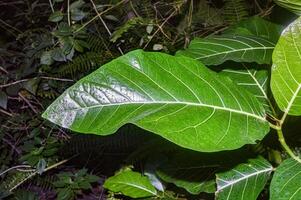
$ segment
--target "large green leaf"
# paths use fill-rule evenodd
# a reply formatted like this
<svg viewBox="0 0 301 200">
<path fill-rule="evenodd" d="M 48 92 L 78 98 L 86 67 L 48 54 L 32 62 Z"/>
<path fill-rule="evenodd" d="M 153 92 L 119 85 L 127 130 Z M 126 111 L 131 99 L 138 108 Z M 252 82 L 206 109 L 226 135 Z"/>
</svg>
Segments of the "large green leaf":
<svg viewBox="0 0 301 200">
<path fill-rule="evenodd" d="M 60 96 L 46 111 L 42 116 L 55 123 L 78 132 L 105 135 L 114 133 L 118 128 L 127 123 L 132 123 L 142 128 L 158 134 L 171 141 L 183 147 L 199 151 L 218 151 L 238 148 L 248 143 L 252 143 L 263 138 L 269 130 L 269 126 L 265 118 L 265 110 L 255 97 L 244 91 L 228 78 L 211 71 L 199 62 L 189 58 L 181 57 L 176 57 L 161 53 L 144 52 L 139 49 L 116 59 L 79 81 Z"/>
<path fill-rule="evenodd" d="M 260 64 L 267 64 L 271 63 L 272 52 L 274 48 L 275 44 L 267 39 L 255 36 L 231 35 L 225 35 L 221 36 L 213 36 L 206 38 L 199 38 L 192 40 L 189 46 L 186 50 L 177 51 L 177 55 L 181 55 L 193 58 L 200 61 L 206 65 L 218 65 L 228 60 L 239 62 L 256 62 Z"/>
<path fill-rule="evenodd" d="M 274 115 L 275 111 L 273 110 L 273 106 L 269 98 L 268 92 L 269 80 L 269 74 L 268 70 L 264 69 L 253 69 L 243 64 L 242 63 L 242 68 L 235 70 L 231 68 L 222 70 L 219 74 L 225 75 L 229 77 L 235 82 L 237 83 L 239 87 L 243 88 L 252 93 L 258 100 L 258 101 L 262 103 L 266 110 L 269 114 Z"/>
<path fill-rule="evenodd" d="M 249 159 L 247 163 L 243 163 L 228 171 L 216 174 L 217 189 L 216 194 L 218 200 L 256 200 L 258 196 L 264 187 L 273 169 L 273 168 L 268 161 L 261 157 L 254 159 Z"/>
<path fill-rule="evenodd" d="M 249 35 L 253 35 L 261 37 L 268 39 L 268 40 L 276 43 L 280 35 L 283 28 L 283 27 L 279 25 L 266 20 L 260 17 L 256 16 L 254 16 L 240 22 L 224 31 L 223 34 L 228 34 Z"/>
<path fill-rule="evenodd" d="M 148 197 L 157 195 L 157 192 L 153 185 L 152 185 L 147 177 L 143 176 L 139 173 L 128 170 L 125 170 L 107 179 L 103 185 L 105 188 L 114 192 L 118 192 L 122 193 L 122 194 L 133 198 L 137 198 Z"/>
<path fill-rule="evenodd" d="M 287 159 L 277 168 L 272 180 L 270 187 L 270 200 L 300 200 L 301 194 L 301 163 L 300 163 L 293 159 Z"/>
<path fill-rule="evenodd" d="M 301 1 L 299 0 L 274 0 L 278 5 L 283 7 L 300 16 L 301 14 Z"/>
<path fill-rule="evenodd" d="M 273 62 L 271 78 L 271 88 L 276 101 L 281 110 L 287 114 L 294 115 L 301 115 L 301 50 L 301 17 L 295 21 L 288 26 L 283 32 L 277 44 L 273 53 Z"/>
</svg>

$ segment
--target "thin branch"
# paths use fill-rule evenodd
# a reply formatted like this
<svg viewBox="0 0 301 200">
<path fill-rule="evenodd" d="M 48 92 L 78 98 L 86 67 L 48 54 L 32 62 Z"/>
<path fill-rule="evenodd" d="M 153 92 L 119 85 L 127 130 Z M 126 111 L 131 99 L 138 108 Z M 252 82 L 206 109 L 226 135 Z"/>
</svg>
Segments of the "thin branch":
<svg viewBox="0 0 301 200">
<path fill-rule="evenodd" d="M 59 78 L 53 77 L 42 76 L 40 77 L 36 77 L 32 79 L 42 78 L 41 79 L 53 80 L 67 82 L 74 82 L 74 80 L 70 79 Z M 23 79 L 21 80 L 20 80 L 13 82 L 1 85 L 0 84 L 0 88 L 3 88 L 8 87 L 12 85 L 18 84 L 24 82 L 31 80 L 29 79 Z"/>
<path fill-rule="evenodd" d="M 49 0 L 49 3 L 52 13 L 54 13 L 54 8 L 52 2 L 52 0 Z"/>
<path fill-rule="evenodd" d="M 18 94 L 21 98 L 31 109 L 36 115 L 38 112 L 34 107 L 21 93 L 20 91 Z"/>
<path fill-rule="evenodd" d="M 90 1 L 92 4 L 94 9 L 97 14 L 97 15 L 101 21 L 102 23 L 109 35 L 111 38 L 112 33 L 109 29 L 105 22 L 101 16 L 101 14 L 99 13 L 95 4 L 93 1 L 94 0 L 90 0 Z M 117 47 L 120 52 L 122 55 L 124 54 L 121 48 L 119 47 Z"/>
<path fill-rule="evenodd" d="M 148 42 L 146 44 L 143 49 L 145 49 L 147 47 L 154 37 L 162 28 L 168 21 L 170 18 L 174 16 L 177 11 L 178 10 L 174 10 L 164 21 L 158 28 L 150 38 Z"/>
<path fill-rule="evenodd" d="M 14 169 L 25 168 L 31 168 L 31 166 L 29 165 L 16 165 L 18 166 L 14 166 L 12 167 L 7 169 L 0 173 L 0 177 L 6 173 Z"/>
<path fill-rule="evenodd" d="M 13 114 L 8 112 L 1 108 L 0 107 L 0 112 L 5 114 L 11 117 L 15 116 Z"/>
<path fill-rule="evenodd" d="M 100 16 L 115 8 L 123 3 L 127 1 L 128 0 L 123 0 L 121 1 L 115 5 L 100 13 L 99 12 L 99 16 L 98 14 L 84 24 L 78 29 L 73 33 L 76 33 L 80 31 L 84 28 L 91 23 Z"/>
<path fill-rule="evenodd" d="M 68 0 L 67 3 L 67 15 L 68 21 L 68 25 L 71 26 L 70 13 L 70 0 Z"/>
</svg>

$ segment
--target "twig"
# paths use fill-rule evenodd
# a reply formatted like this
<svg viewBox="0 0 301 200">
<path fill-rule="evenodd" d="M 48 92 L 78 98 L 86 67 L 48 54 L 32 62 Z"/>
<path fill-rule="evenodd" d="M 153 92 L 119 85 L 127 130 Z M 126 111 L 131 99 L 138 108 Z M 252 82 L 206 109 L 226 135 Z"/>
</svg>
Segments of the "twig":
<svg viewBox="0 0 301 200">
<path fill-rule="evenodd" d="M 52 0 L 49 0 L 49 3 L 52 13 L 54 13 L 54 8 L 52 2 Z"/>
<path fill-rule="evenodd" d="M 109 29 L 105 22 L 101 16 L 101 14 L 99 13 L 95 4 L 93 1 L 94 0 L 90 0 L 90 1 L 92 4 L 94 9 L 97 14 L 97 15 L 101 21 L 102 23 L 109 35 L 111 38 L 112 33 Z M 119 47 L 117 47 L 119 51 L 122 55 L 124 54 L 121 48 Z"/>
<path fill-rule="evenodd" d="M 3 88 L 13 85 L 24 82 L 28 81 L 30 79 L 21 79 L 23 80 L 19 80 L 11 83 L 0 85 L 0 88 Z"/>
<path fill-rule="evenodd" d="M 32 110 L 36 115 L 38 112 L 30 102 L 19 92 L 18 94 L 23 100 Z"/>
<path fill-rule="evenodd" d="M 9 190 L 9 192 L 11 192 L 22 184 L 29 179 L 33 177 L 38 174 L 38 171 L 35 171 L 26 178 L 24 179 Z M 45 169 L 44 172 L 48 171 L 61 165 L 65 163 L 71 159 L 70 157 L 70 159 L 66 159 L 54 164 L 55 165 L 52 165 Z"/>
<path fill-rule="evenodd" d="M 67 15 L 68 21 L 68 25 L 71 26 L 70 13 L 70 0 L 68 0 L 67 3 Z"/>
<path fill-rule="evenodd" d="M 0 112 L 1 112 L 11 117 L 13 117 L 13 114 L 8 112 L 1 108 L 0 107 Z"/>
<path fill-rule="evenodd" d="M 32 79 L 36 79 L 38 78 L 52 80 L 61 81 L 70 82 L 74 82 L 74 80 L 70 79 L 66 79 L 62 78 L 50 77 L 43 76 L 39 77 L 36 77 Z M 21 80 L 20 80 L 13 82 L 1 85 L 0 84 L 0 88 L 3 88 L 13 85 L 24 82 L 31 80 L 29 79 L 23 79 Z"/>
<path fill-rule="evenodd" d="M 76 33 L 80 31 L 96 19 L 100 16 L 106 13 L 116 7 L 120 5 L 126 1 L 128 0 L 123 0 L 121 1 L 115 5 L 102 12 L 95 16 L 84 24 L 78 29 L 73 33 Z"/>
<path fill-rule="evenodd" d="M 174 15 L 177 11 L 178 10 L 174 10 L 164 21 L 158 28 L 150 38 L 149 40 L 146 44 L 143 49 L 145 49 L 147 47 L 154 37 L 165 24 L 167 22 L 168 22 L 169 19 L 174 16 Z"/>
<path fill-rule="evenodd" d="M 0 173 L 0 177 L 6 173 L 14 169 L 23 168 L 31 168 L 31 166 L 29 165 L 16 165 L 18 166 L 14 166 L 12 167 L 7 169 Z"/>
<path fill-rule="evenodd" d="M 61 81 L 66 82 L 74 82 L 74 80 L 70 79 L 66 79 L 62 78 L 50 77 L 43 76 L 39 77 L 36 78 L 39 78 L 51 80 Z"/>
</svg>

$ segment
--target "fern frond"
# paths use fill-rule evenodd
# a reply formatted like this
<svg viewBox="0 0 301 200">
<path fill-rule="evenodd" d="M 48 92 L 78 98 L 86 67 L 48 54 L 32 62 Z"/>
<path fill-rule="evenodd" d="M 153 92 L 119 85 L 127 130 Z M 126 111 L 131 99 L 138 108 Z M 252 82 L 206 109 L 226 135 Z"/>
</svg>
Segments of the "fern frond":
<svg viewBox="0 0 301 200">
<path fill-rule="evenodd" d="M 89 46 L 90 52 L 102 52 L 107 49 L 109 49 L 109 45 L 108 42 L 107 42 L 102 38 L 95 35 L 90 35 L 87 39 L 87 41 L 86 41 Z"/>
<path fill-rule="evenodd" d="M 24 172 L 18 171 L 12 174 L 7 175 L 7 177 L 2 182 L 0 185 L 0 188 L 2 191 L 11 192 L 15 189 L 20 185 L 29 179 L 33 176 L 36 175 L 36 171 Z"/>
<path fill-rule="evenodd" d="M 59 76 L 63 76 L 70 75 L 73 77 L 82 72 L 86 71 L 86 72 L 96 68 L 106 60 L 107 60 L 107 57 L 112 57 L 112 55 L 111 54 L 107 55 L 101 55 L 100 53 L 94 52 L 86 52 L 86 53 L 79 55 L 76 57 L 71 61 L 64 65 L 60 66 L 60 69 L 59 67 L 58 72 Z"/>
<path fill-rule="evenodd" d="M 246 0 L 225 0 L 224 11 L 225 22 L 226 22 L 231 25 L 237 23 L 237 22 L 247 18 L 249 16 L 248 7 L 245 1 Z"/>
</svg>

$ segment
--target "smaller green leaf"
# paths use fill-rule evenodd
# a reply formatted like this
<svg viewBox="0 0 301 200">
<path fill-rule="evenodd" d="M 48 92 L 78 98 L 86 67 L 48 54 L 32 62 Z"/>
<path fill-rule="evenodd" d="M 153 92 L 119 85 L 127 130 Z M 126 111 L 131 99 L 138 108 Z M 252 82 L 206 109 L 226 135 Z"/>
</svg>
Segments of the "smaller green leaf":
<svg viewBox="0 0 301 200">
<path fill-rule="evenodd" d="M 72 10 L 81 8 L 85 3 L 83 0 L 78 0 L 74 2 L 70 5 L 70 9 L 72 12 Z"/>
<path fill-rule="evenodd" d="M 41 56 L 40 61 L 40 63 L 45 65 L 49 65 L 53 64 L 54 60 L 52 58 L 52 51 L 44 51 Z"/>
<path fill-rule="evenodd" d="M 83 19 L 86 15 L 86 13 L 81 10 L 77 9 L 75 9 L 71 11 L 71 19 L 74 21 L 79 21 Z"/>
<path fill-rule="evenodd" d="M 256 200 L 258 196 L 263 189 L 273 169 L 270 163 L 263 158 L 259 157 L 254 159 L 249 159 L 247 163 L 240 164 L 232 169 L 228 171 L 223 172 L 216 175 L 217 188 L 216 195 L 218 200 Z"/>
<path fill-rule="evenodd" d="M 52 51 L 52 55 L 51 55 L 53 60 L 58 61 L 66 61 L 66 57 L 64 53 L 61 48 L 56 48 Z"/>
<path fill-rule="evenodd" d="M 50 15 L 48 21 L 54 22 L 58 22 L 62 20 L 64 15 L 61 11 L 56 11 Z"/>
<path fill-rule="evenodd" d="M 109 178 L 105 181 L 104 186 L 105 188 L 114 192 L 119 192 L 127 196 L 134 198 L 141 198 L 145 197 L 156 196 L 157 192 L 153 185 L 152 185 L 147 177 L 141 175 L 140 173 L 127 170 L 125 170 Z"/>
<path fill-rule="evenodd" d="M 287 159 L 278 166 L 271 182 L 270 189 L 270 200 L 300 200 L 301 194 L 301 163 L 298 162 L 293 159 Z"/>
</svg>

